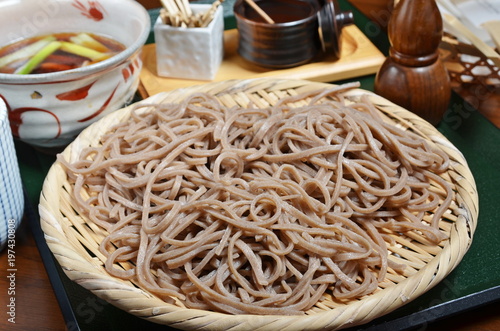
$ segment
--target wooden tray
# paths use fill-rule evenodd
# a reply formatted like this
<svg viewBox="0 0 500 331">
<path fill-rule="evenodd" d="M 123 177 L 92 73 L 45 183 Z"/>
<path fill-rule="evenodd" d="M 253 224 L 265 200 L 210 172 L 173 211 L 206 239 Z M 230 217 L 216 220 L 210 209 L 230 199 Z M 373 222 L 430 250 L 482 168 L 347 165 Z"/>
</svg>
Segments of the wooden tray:
<svg viewBox="0 0 500 331">
<path fill-rule="evenodd" d="M 340 60 L 325 59 L 293 68 L 277 70 L 263 68 L 252 64 L 243 59 L 237 52 L 238 34 L 236 29 L 226 30 L 224 35 L 225 57 L 217 75 L 214 81 L 221 81 L 231 79 L 244 79 L 266 77 L 286 79 L 304 79 L 319 82 L 331 82 L 375 73 L 386 58 L 354 24 L 343 29 Z M 157 76 L 155 43 L 144 46 L 143 53 L 144 66 L 140 76 L 141 84 L 139 91 L 143 98 L 165 91 L 206 83 L 206 81 L 178 79 Z"/>
</svg>

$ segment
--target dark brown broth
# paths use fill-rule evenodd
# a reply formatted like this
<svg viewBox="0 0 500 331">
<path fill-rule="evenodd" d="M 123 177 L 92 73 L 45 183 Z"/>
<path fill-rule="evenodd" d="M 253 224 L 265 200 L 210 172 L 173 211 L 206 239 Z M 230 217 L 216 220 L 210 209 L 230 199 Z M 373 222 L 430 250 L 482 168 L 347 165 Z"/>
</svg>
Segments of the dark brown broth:
<svg viewBox="0 0 500 331">
<path fill-rule="evenodd" d="M 267 14 L 272 18 L 275 23 L 283 23 L 296 21 L 304 19 L 310 16 L 315 12 L 312 4 L 305 1 L 295 0 L 266 0 L 264 1 L 255 1 L 258 6 Z M 249 6 L 245 6 L 244 16 L 252 21 L 264 23 L 265 21 L 254 9 Z"/>
<path fill-rule="evenodd" d="M 53 72 L 73 69 L 81 67 L 89 59 L 59 50 L 58 50 L 44 60 L 31 74 L 36 74 Z M 59 41 L 70 41 L 70 38 L 79 34 L 80 33 L 67 32 L 62 33 L 57 33 L 27 38 L 0 48 L 0 57 L 10 54 L 37 41 L 49 36 L 54 36 Z M 119 53 L 125 49 L 124 45 L 110 38 L 101 35 L 90 33 L 86 33 L 104 45 L 113 53 Z M 20 60 L 8 64 L 0 68 L 0 73 L 13 73 L 27 61 L 25 60 Z M 57 64 L 57 66 L 51 64 Z"/>
</svg>

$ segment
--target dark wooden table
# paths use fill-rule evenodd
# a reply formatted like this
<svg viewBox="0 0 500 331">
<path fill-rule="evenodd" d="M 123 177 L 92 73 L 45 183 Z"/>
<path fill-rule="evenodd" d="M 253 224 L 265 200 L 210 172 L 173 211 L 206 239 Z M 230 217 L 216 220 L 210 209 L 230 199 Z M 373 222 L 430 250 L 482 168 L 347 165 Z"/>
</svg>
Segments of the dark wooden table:
<svg viewBox="0 0 500 331">
<path fill-rule="evenodd" d="M 0 295 L 1 301 L 0 316 L 0 330 L 66 330 L 65 322 L 38 250 L 28 223 L 24 221 L 16 233 L 15 258 L 15 280 L 7 277 L 13 273 L 7 271 L 7 250 L 3 250 L 0 254 Z M 11 308 L 5 306 L 10 302 L 10 298 L 15 298 L 15 315 L 9 315 Z"/>
</svg>

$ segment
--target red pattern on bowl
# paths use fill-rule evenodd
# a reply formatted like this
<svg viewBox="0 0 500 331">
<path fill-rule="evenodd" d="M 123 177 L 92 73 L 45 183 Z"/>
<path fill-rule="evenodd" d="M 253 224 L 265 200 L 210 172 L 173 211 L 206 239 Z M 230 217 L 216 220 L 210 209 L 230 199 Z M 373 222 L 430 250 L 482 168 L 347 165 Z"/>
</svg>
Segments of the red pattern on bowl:
<svg viewBox="0 0 500 331">
<path fill-rule="evenodd" d="M 150 32 L 150 18 L 144 7 L 132 0 L 50 0 L 41 2 L 37 0 L 0 2 L 0 11 L 7 14 L 0 25 L 3 32 L 0 36 L 0 45 L 9 44 L 17 39 L 56 32 L 89 32 L 105 35 L 125 45 L 126 49 L 113 57 L 98 63 L 81 68 L 54 73 L 29 75 L 0 74 L 0 97 L 4 99 L 9 109 L 9 117 L 14 136 L 23 141 L 40 148 L 58 148 L 66 146 L 88 125 L 110 112 L 122 107 L 131 101 L 139 85 L 139 74 L 142 67 L 141 50 Z M 15 25 L 18 21 L 27 22 L 27 25 Z"/>
</svg>

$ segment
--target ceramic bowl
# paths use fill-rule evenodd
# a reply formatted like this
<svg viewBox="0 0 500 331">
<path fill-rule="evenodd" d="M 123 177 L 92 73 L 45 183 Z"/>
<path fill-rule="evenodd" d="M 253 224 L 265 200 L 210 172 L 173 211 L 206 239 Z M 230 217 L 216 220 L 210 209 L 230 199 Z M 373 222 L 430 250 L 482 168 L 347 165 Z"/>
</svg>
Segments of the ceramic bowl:
<svg viewBox="0 0 500 331">
<path fill-rule="evenodd" d="M 7 74 L 0 74 L 0 96 L 7 105 L 12 132 L 15 138 L 37 147 L 50 149 L 63 147 L 70 143 L 81 130 L 108 113 L 120 108 L 131 101 L 139 85 L 139 74 L 142 67 L 140 52 L 149 35 L 151 23 L 149 15 L 145 8 L 135 1 L 131 0 L 10 0 L 0 2 L 0 9 L 3 18 L 0 22 L 0 46 L 6 45 L 23 38 L 59 32 L 87 32 L 103 35 L 122 43 L 127 49 L 108 59 L 82 68 L 52 73 L 27 75 Z"/>
<path fill-rule="evenodd" d="M 233 7 L 239 34 L 238 47 L 239 54 L 249 62 L 259 66 L 277 69 L 295 67 L 317 59 L 328 59 L 334 61 L 340 57 L 341 38 L 342 28 L 353 23 L 353 15 L 351 11 L 342 12 L 336 0 L 255 0 L 255 3 L 275 22 L 271 23 L 264 20 L 260 14 L 244 0 L 236 0 Z"/>
<path fill-rule="evenodd" d="M 276 23 L 271 24 L 264 21 L 258 13 L 244 0 L 237 0 L 233 6 L 239 34 L 238 51 L 241 56 L 250 62 L 264 67 L 275 68 L 283 68 L 294 67 L 309 62 L 322 49 L 318 32 L 318 24 L 317 13 L 319 9 L 319 3 L 315 0 L 255 0 L 259 7 L 267 13 Z"/>
</svg>

